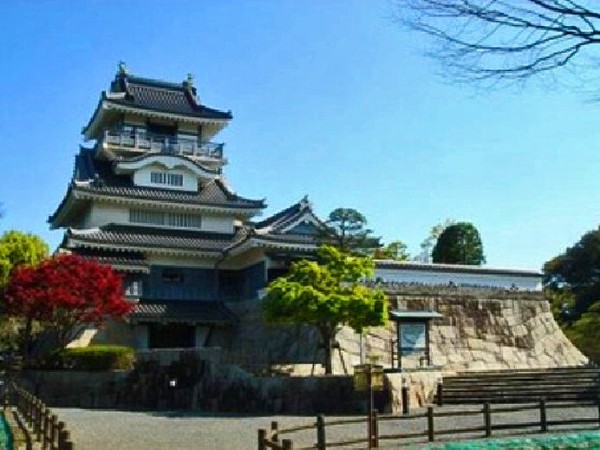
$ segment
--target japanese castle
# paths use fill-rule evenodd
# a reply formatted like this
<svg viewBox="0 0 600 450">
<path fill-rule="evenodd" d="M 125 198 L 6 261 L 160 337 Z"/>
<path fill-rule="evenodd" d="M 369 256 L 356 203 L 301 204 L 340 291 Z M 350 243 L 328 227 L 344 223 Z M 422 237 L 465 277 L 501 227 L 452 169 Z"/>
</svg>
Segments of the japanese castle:
<svg viewBox="0 0 600 450">
<path fill-rule="evenodd" d="M 74 170 L 66 194 L 49 220 L 51 227 L 66 229 L 60 248 L 111 265 L 124 276 L 127 297 L 136 305 L 126 324 L 113 324 L 101 332 L 107 341 L 128 343 L 140 349 L 211 346 L 243 319 L 226 306 L 230 302 L 257 301 L 269 281 L 284 273 L 290 261 L 314 252 L 321 222 L 306 198 L 269 217 L 256 220 L 266 207 L 265 200 L 249 199 L 236 194 L 225 181 L 224 168 L 227 163 L 223 144 L 217 142 L 219 132 L 232 120 L 232 113 L 202 105 L 191 75 L 180 84 L 133 76 L 122 63 L 108 91 L 102 93 L 96 108 L 81 134 L 89 145 L 81 146 L 75 158 Z M 375 276 L 391 282 L 448 283 L 480 283 L 482 278 L 501 287 L 517 286 L 536 290 L 540 280 L 538 272 L 380 261 Z"/>
</svg>

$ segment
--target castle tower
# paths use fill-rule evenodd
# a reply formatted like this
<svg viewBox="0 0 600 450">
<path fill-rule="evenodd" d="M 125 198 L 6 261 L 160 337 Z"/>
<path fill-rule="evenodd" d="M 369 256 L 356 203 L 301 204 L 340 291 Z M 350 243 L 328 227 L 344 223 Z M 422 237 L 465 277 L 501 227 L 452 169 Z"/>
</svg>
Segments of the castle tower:
<svg viewBox="0 0 600 450">
<path fill-rule="evenodd" d="M 222 144 L 213 142 L 232 117 L 231 113 L 207 107 L 201 103 L 191 75 L 179 84 L 133 76 L 122 62 L 109 90 L 102 93 L 97 106 L 82 133 L 88 145 L 82 146 L 75 158 L 75 167 L 66 194 L 49 220 L 50 227 L 66 229 L 61 248 L 111 265 L 124 275 L 126 295 L 136 306 L 127 323 L 111 327 L 95 338 L 113 342 L 121 342 L 141 348 L 172 347 L 199 347 L 223 344 L 229 327 L 235 326 L 237 319 L 224 302 L 256 298 L 269 279 L 281 271 L 282 259 L 276 254 L 312 250 L 315 242 L 306 232 L 315 222 L 309 203 L 305 200 L 257 224 L 250 221 L 265 208 L 264 200 L 252 200 L 237 195 L 229 189 L 223 177 L 223 169 L 226 163 Z"/>
</svg>

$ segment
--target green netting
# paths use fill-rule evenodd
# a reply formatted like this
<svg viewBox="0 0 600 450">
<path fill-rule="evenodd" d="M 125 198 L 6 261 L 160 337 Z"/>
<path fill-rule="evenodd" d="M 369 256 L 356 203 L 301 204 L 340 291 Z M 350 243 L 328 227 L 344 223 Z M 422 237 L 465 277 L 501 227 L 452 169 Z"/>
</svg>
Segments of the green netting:
<svg viewBox="0 0 600 450">
<path fill-rule="evenodd" d="M 0 450 L 12 450 L 13 448 L 12 439 L 12 435 L 10 431 L 9 427 L 5 419 L 4 414 L 0 414 Z"/>
<path fill-rule="evenodd" d="M 490 439 L 486 440 L 468 441 L 431 445 L 425 448 L 440 450 L 477 450 L 510 449 L 545 450 L 554 450 L 559 449 L 563 450 L 574 449 L 600 449 L 600 431 L 591 431 L 573 434 L 560 434 L 545 436 L 526 438 Z"/>
</svg>

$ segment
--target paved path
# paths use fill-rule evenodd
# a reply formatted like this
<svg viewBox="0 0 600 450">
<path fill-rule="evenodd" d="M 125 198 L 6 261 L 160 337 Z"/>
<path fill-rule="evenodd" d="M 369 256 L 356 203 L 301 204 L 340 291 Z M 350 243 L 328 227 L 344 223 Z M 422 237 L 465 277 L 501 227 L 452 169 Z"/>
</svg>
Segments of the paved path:
<svg viewBox="0 0 600 450">
<path fill-rule="evenodd" d="M 255 450 L 258 428 L 269 428 L 272 419 L 279 421 L 281 428 L 314 423 L 314 417 L 298 416 L 219 416 L 184 413 L 154 412 L 135 412 L 56 408 L 59 418 L 66 422 L 75 442 L 77 450 L 117 449 L 130 450 L 154 449 Z M 425 431 L 426 419 L 420 419 L 380 422 L 380 434 L 407 433 Z M 484 424 L 481 415 L 466 415 L 462 417 L 435 418 L 436 429 L 450 429 L 469 426 L 478 427 Z M 364 424 L 349 425 L 327 428 L 327 441 L 362 437 L 366 432 Z M 539 411 L 522 411 L 514 413 L 496 413 L 493 417 L 493 424 L 539 421 Z M 548 411 L 548 420 L 581 417 L 598 418 L 598 408 L 581 408 L 579 409 L 554 409 Z M 315 443 L 315 431 L 311 430 L 292 435 L 295 448 Z M 463 407 L 449 406 L 438 410 L 443 411 L 459 409 L 464 412 L 477 409 L 476 406 Z M 382 448 L 399 448 L 398 444 L 393 444 L 382 441 Z M 474 438 L 481 437 L 481 432 L 463 436 Z M 328 416 L 325 421 L 337 419 Z M 532 426 L 531 432 L 540 429 Z M 499 432 L 494 432 L 494 437 L 500 436 Z M 550 431 L 557 431 L 555 426 Z"/>
</svg>

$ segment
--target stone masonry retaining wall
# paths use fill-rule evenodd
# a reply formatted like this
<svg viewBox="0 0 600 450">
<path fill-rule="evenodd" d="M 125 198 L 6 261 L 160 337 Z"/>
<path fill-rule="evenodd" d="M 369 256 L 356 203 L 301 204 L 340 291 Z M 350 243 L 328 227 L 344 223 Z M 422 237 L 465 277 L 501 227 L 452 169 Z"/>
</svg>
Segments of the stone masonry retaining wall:
<svg viewBox="0 0 600 450">
<path fill-rule="evenodd" d="M 564 335 L 553 317 L 549 305 L 540 292 L 528 292 L 497 289 L 469 288 L 451 286 L 385 285 L 392 308 L 415 310 L 435 310 L 445 317 L 433 321 L 430 332 L 432 365 L 438 366 L 445 372 L 522 368 L 545 368 L 585 365 L 587 360 Z M 250 301 L 229 305 L 239 315 L 241 323 L 231 341 L 229 360 L 253 371 L 275 364 L 283 370 L 300 375 L 313 372 L 313 361 L 322 362 L 322 352 L 318 351 L 319 337 L 313 328 L 304 326 L 267 326 L 261 320 L 260 302 Z M 334 373 L 351 373 L 353 365 L 366 361 L 373 354 L 384 367 L 392 367 L 392 349 L 395 345 L 396 331 L 394 323 L 389 323 L 386 327 L 371 328 L 362 338 L 346 326 L 338 334 L 342 357 L 334 351 Z M 315 374 L 323 371 L 319 363 L 314 369 Z M 415 359 L 408 366 L 419 365 L 419 361 Z"/>
</svg>

